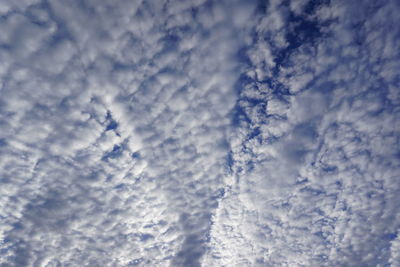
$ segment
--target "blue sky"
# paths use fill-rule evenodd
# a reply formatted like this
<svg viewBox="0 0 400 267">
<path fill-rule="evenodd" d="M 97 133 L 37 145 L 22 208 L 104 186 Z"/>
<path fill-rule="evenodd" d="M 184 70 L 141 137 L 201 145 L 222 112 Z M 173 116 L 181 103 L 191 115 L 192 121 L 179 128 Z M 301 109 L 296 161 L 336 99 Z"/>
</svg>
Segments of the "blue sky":
<svg viewBox="0 0 400 267">
<path fill-rule="evenodd" d="M 395 0 L 370 1 L 320 0 L 259 1 L 237 0 L 147 0 L 70 0 L 3 0 L 0 4 L 0 266 L 189 266 L 400 266 L 400 182 L 400 101 L 399 2 Z"/>
</svg>

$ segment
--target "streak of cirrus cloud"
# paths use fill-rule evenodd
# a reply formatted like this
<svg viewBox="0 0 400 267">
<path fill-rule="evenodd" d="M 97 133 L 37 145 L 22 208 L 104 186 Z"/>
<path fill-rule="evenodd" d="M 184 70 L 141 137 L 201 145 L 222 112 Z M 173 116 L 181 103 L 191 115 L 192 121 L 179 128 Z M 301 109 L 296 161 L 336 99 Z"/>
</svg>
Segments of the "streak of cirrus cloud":
<svg viewBox="0 0 400 267">
<path fill-rule="evenodd" d="M 1 266 L 358 266 L 396 266 L 400 264 L 399 209 L 397 204 L 400 200 L 399 165 L 399 54 L 396 44 L 400 38 L 400 30 L 396 25 L 400 8 L 396 1 L 366 1 L 359 3 L 344 1 L 208 1 L 204 0 L 164 1 L 25 0 L 0 2 L 0 262 Z"/>
</svg>

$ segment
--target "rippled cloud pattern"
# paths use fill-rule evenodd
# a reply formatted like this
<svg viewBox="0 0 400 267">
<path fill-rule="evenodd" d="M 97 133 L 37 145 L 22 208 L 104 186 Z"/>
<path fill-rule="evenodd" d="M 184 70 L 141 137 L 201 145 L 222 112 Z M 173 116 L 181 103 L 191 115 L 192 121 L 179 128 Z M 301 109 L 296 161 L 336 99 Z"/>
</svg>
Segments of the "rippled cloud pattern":
<svg viewBox="0 0 400 267">
<path fill-rule="evenodd" d="M 212 267 L 251 266 L 400 266 L 400 49 L 400 2 L 396 0 L 358 1 L 333 0 L 44 0 L 1 0 L 0 5 L 0 267 L 135 266 Z"/>
</svg>

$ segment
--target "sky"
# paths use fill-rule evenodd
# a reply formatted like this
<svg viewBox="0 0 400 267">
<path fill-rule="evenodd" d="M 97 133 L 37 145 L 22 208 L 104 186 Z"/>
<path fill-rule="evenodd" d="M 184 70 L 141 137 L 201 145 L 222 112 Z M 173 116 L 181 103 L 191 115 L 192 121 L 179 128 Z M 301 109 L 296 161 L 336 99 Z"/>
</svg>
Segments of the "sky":
<svg viewBox="0 0 400 267">
<path fill-rule="evenodd" d="M 117 267 L 121 266 L 222 267 L 393 266 L 400 266 L 400 71 L 400 2 L 395 0 L 69 0 L 1 0 L 0 5 L 0 267 Z"/>
</svg>

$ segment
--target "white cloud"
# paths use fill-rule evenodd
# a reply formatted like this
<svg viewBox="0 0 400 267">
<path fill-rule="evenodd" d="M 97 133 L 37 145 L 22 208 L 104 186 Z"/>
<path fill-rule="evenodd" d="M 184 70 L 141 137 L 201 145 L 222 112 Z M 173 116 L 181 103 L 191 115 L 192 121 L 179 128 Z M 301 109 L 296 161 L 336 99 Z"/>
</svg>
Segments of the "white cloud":
<svg viewBox="0 0 400 267">
<path fill-rule="evenodd" d="M 10 14 L 2 22 L 1 54 L 5 65 L 2 72 L 1 122 L 8 130 L 2 131 L 1 176 L 1 216 L 5 219 L 1 229 L 2 247 L 1 264 L 7 266 L 47 266 L 61 264 L 67 266 L 81 264 L 88 266 L 127 266 L 138 264 L 155 266 L 176 265 L 199 265 L 206 248 L 206 236 L 209 231 L 209 219 L 216 204 L 215 196 L 223 186 L 221 182 L 226 173 L 225 160 L 228 149 L 225 135 L 230 123 L 229 113 L 235 105 L 235 93 L 233 88 L 236 78 L 234 71 L 238 65 L 235 55 L 242 43 L 241 39 L 247 29 L 242 26 L 254 10 L 253 5 L 239 2 L 230 8 L 235 15 L 232 21 L 226 10 L 227 3 L 220 2 L 208 7 L 206 3 L 196 1 L 185 7 L 172 3 L 115 1 L 98 3 L 75 1 L 66 4 L 59 1 L 49 1 L 47 5 L 29 6 L 18 15 Z"/>
<path fill-rule="evenodd" d="M 371 2 L 357 7 L 340 1 L 331 1 L 330 5 L 316 6 L 314 14 L 302 14 L 304 5 L 293 5 L 295 16 L 303 16 L 296 22 L 285 19 L 285 30 L 290 31 L 290 23 L 301 23 L 302 19 L 318 25 L 323 35 L 310 40 L 312 26 L 306 29 L 298 28 L 297 36 L 307 35 L 298 48 L 293 45 L 297 40 L 288 40 L 289 44 L 284 52 L 271 52 L 269 56 L 286 55 L 277 59 L 281 66 L 277 67 L 270 62 L 274 59 L 261 59 L 263 48 L 276 42 L 260 36 L 277 36 L 280 27 L 270 27 L 258 32 L 255 42 L 249 52 L 249 58 L 254 65 L 249 66 L 248 74 L 263 68 L 264 75 L 249 75 L 253 80 L 245 81 L 238 107 L 248 117 L 231 137 L 234 176 L 237 182 L 221 201 L 213 218 L 210 251 L 203 260 L 205 266 L 312 266 L 383 266 L 387 264 L 395 266 L 397 233 L 399 226 L 398 211 L 395 207 L 398 200 L 392 193 L 399 190 L 396 180 L 399 166 L 395 163 L 398 153 L 397 141 L 399 132 L 395 122 L 398 116 L 394 102 L 387 101 L 393 97 L 386 88 L 392 88 L 393 80 L 382 78 L 381 73 L 391 72 L 393 68 L 389 62 L 398 60 L 397 52 L 392 50 L 386 55 L 381 46 L 371 46 L 369 40 L 393 40 L 397 35 L 386 27 L 397 19 L 390 10 L 398 10 L 398 5 L 390 1 L 383 1 L 377 10 L 368 9 Z M 323 27 L 321 21 L 335 18 Z M 364 25 L 356 24 L 365 19 Z"/>
<path fill-rule="evenodd" d="M 345 1 L 288 1 L 271 1 L 265 5 L 251 1 L 68 1 L 10 1 L 0 4 L 0 128 L 0 265 L 9 266 L 296 266 L 373 266 L 396 265 L 398 260 L 399 202 L 397 180 L 399 151 L 397 50 L 398 31 L 396 27 L 399 7 L 395 1 L 352 3 Z"/>
</svg>

